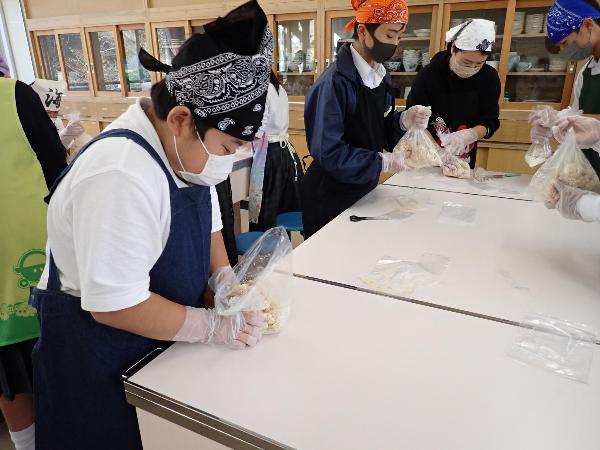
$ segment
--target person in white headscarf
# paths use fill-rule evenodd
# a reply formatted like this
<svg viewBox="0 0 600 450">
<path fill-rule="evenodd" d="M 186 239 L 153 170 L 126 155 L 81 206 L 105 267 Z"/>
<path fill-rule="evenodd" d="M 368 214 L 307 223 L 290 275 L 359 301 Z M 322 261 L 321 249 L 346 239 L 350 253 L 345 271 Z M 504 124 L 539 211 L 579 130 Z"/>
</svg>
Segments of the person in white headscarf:
<svg viewBox="0 0 600 450">
<path fill-rule="evenodd" d="M 450 169 L 457 168 L 461 160 L 468 162 L 473 169 L 476 161 L 477 140 L 490 138 L 500 126 L 498 104 L 501 86 L 497 71 L 486 63 L 495 43 L 496 27 L 494 22 L 482 19 L 471 19 L 449 30 L 446 35 L 447 49 L 435 55 L 430 64 L 421 69 L 416 78 L 407 100 L 407 109 L 415 105 L 431 106 L 432 111 L 428 128 L 431 133 L 446 150 L 443 158 L 444 166 Z"/>
<path fill-rule="evenodd" d="M 42 79 L 36 79 L 31 86 L 39 96 L 49 116 L 55 125 L 60 137 L 61 141 L 66 149 L 69 150 L 77 139 L 84 134 L 85 130 L 79 120 L 71 120 L 65 128 L 62 120 L 58 116 L 60 109 L 63 95 L 66 89 L 66 83 L 63 81 L 58 81 Z"/>
</svg>

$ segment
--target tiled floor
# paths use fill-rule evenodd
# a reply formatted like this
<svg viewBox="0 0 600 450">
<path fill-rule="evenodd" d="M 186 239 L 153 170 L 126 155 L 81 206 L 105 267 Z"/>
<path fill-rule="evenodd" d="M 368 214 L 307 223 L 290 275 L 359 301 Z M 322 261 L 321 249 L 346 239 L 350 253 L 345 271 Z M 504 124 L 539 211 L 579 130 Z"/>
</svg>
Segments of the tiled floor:
<svg viewBox="0 0 600 450">
<path fill-rule="evenodd" d="M 1 422 L 3 423 L 0 423 L 0 449 L 5 450 L 14 450 L 14 447 L 8 433 L 8 430 L 5 422 Z"/>
</svg>

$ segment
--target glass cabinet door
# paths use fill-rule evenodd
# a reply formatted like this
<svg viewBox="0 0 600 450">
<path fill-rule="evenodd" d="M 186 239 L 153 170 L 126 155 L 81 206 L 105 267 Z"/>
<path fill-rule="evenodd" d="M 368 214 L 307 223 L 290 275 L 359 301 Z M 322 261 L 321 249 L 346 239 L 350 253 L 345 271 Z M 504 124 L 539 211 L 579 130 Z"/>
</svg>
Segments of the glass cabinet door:
<svg viewBox="0 0 600 450">
<path fill-rule="evenodd" d="M 147 48 L 146 33 L 144 28 L 130 29 L 120 31 L 123 47 L 123 63 L 125 72 L 127 92 L 136 93 L 145 92 L 149 92 L 152 84 L 150 73 L 144 68 L 141 65 L 138 58 L 138 54 L 141 48 Z"/>
<path fill-rule="evenodd" d="M 37 36 L 40 52 L 40 61 L 42 66 L 43 76 L 47 79 L 58 81 L 64 80 L 60 63 L 58 51 L 56 43 L 55 34 L 50 35 L 39 35 Z"/>
<path fill-rule="evenodd" d="M 89 91 L 90 89 L 88 78 L 88 63 L 83 49 L 82 38 L 79 32 L 67 33 L 59 34 L 60 49 L 66 73 L 66 80 L 69 91 Z"/>
<path fill-rule="evenodd" d="M 314 82 L 316 68 L 315 53 L 315 19 L 303 19 L 299 20 L 277 21 L 277 66 L 280 79 L 289 96 L 304 96 Z"/>
<path fill-rule="evenodd" d="M 336 59 L 339 48 L 344 42 L 352 41 L 353 34 L 353 30 L 346 32 L 344 29 L 347 23 L 355 17 L 352 14 L 347 17 L 336 17 L 331 19 L 331 36 L 329 54 L 330 63 L 333 63 Z"/>
<path fill-rule="evenodd" d="M 182 27 L 173 27 L 157 28 L 156 31 L 159 54 L 160 61 L 171 66 L 172 60 L 177 53 L 180 47 L 184 42 L 186 38 L 185 27 L 181 26 Z"/>
<path fill-rule="evenodd" d="M 103 92 L 120 92 L 122 88 L 117 57 L 115 34 L 111 31 L 94 31 L 89 33 L 93 66 L 93 72 L 97 91 Z"/>
<path fill-rule="evenodd" d="M 513 32 L 509 57 L 509 64 L 506 83 L 504 101 L 509 102 L 517 102 L 534 103 L 538 102 L 551 103 L 561 103 L 570 62 L 558 55 L 549 54 L 545 45 L 547 7 L 529 8 L 517 8 L 513 25 Z"/>
<path fill-rule="evenodd" d="M 432 12 L 411 13 L 408 26 L 402 37 L 397 50 L 393 57 L 388 61 L 383 64 L 392 76 L 392 81 L 395 91 L 394 95 L 398 98 L 406 99 L 417 74 L 421 69 L 429 63 L 431 57 L 430 52 L 432 36 Z"/>
</svg>

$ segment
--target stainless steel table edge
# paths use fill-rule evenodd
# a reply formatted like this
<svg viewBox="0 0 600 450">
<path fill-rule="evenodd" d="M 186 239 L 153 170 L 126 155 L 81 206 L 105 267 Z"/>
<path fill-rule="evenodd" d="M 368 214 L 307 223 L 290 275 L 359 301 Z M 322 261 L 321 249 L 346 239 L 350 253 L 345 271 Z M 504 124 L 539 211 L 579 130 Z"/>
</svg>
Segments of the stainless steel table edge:
<svg viewBox="0 0 600 450">
<path fill-rule="evenodd" d="M 127 402 L 131 405 L 189 430 L 228 447 L 235 449 L 248 450 L 252 449 L 281 450 L 293 450 L 293 448 L 277 442 L 273 440 L 255 433 L 215 416 L 173 399 L 133 382 L 130 378 L 138 372 L 173 344 L 167 343 L 162 347 L 156 348 L 133 365 L 122 375 Z"/>
</svg>

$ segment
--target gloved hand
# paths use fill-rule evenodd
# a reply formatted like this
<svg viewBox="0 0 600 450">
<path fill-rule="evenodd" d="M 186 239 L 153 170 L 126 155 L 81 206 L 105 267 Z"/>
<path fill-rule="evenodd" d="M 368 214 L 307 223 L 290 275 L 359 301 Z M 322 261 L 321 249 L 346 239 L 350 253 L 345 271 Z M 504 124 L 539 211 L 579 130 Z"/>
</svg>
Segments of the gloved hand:
<svg viewBox="0 0 600 450">
<path fill-rule="evenodd" d="M 461 130 L 441 136 L 441 143 L 445 150 L 451 154 L 459 156 L 468 152 L 468 146 L 473 143 L 478 141 L 479 137 L 477 131 L 472 128 Z"/>
<path fill-rule="evenodd" d="M 429 119 L 431 115 L 432 111 L 430 106 L 427 107 L 419 105 L 415 105 L 406 110 L 401 114 L 400 119 L 400 125 L 402 130 L 406 131 L 411 128 L 424 129 L 428 128 Z"/>
<path fill-rule="evenodd" d="M 532 143 L 537 144 L 543 144 L 549 141 L 553 137 L 552 128 L 559 113 L 550 107 L 543 107 L 533 111 L 528 115 L 528 122 L 532 125 L 531 136 Z"/>
<path fill-rule="evenodd" d="M 231 266 L 223 266 L 215 271 L 211 276 L 208 282 L 208 285 L 212 291 L 216 293 L 219 286 L 221 286 L 221 290 L 226 289 L 227 292 L 240 283 L 234 271 Z"/>
<path fill-rule="evenodd" d="M 580 189 L 568 186 L 556 180 L 552 185 L 557 189 L 560 199 L 555 203 L 546 202 L 546 207 L 549 209 L 557 209 L 564 218 L 575 220 L 582 220 L 582 218 L 578 211 L 577 206 L 580 199 L 585 195 L 590 193 Z"/>
<path fill-rule="evenodd" d="M 185 320 L 173 340 L 192 343 L 201 342 L 205 344 L 211 343 L 225 345 L 233 349 L 241 349 L 255 346 L 261 339 L 263 330 L 268 326 L 260 312 L 240 312 L 230 316 L 219 316 L 214 309 L 195 308 L 187 306 Z"/>
<path fill-rule="evenodd" d="M 74 141 L 78 138 L 86 131 L 79 120 L 74 120 L 76 121 L 69 122 L 67 126 L 62 130 L 60 131 L 59 135 L 63 145 L 67 150 L 72 145 Z"/>
<path fill-rule="evenodd" d="M 403 154 L 395 153 L 380 153 L 382 160 L 382 171 L 388 173 L 399 173 L 399 172 L 411 170 L 411 168 L 407 165 Z"/>
<path fill-rule="evenodd" d="M 461 159 L 453 154 L 447 151 L 443 151 L 441 155 L 442 163 L 442 168 L 451 171 L 457 171 L 460 167 L 460 163 Z"/>
<path fill-rule="evenodd" d="M 581 148 L 595 148 L 600 154 L 600 121 L 592 117 L 578 116 L 571 116 L 559 120 L 552 129 L 555 137 L 559 142 L 563 141 L 569 129 L 571 128 L 575 131 L 577 143 Z"/>
</svg>

